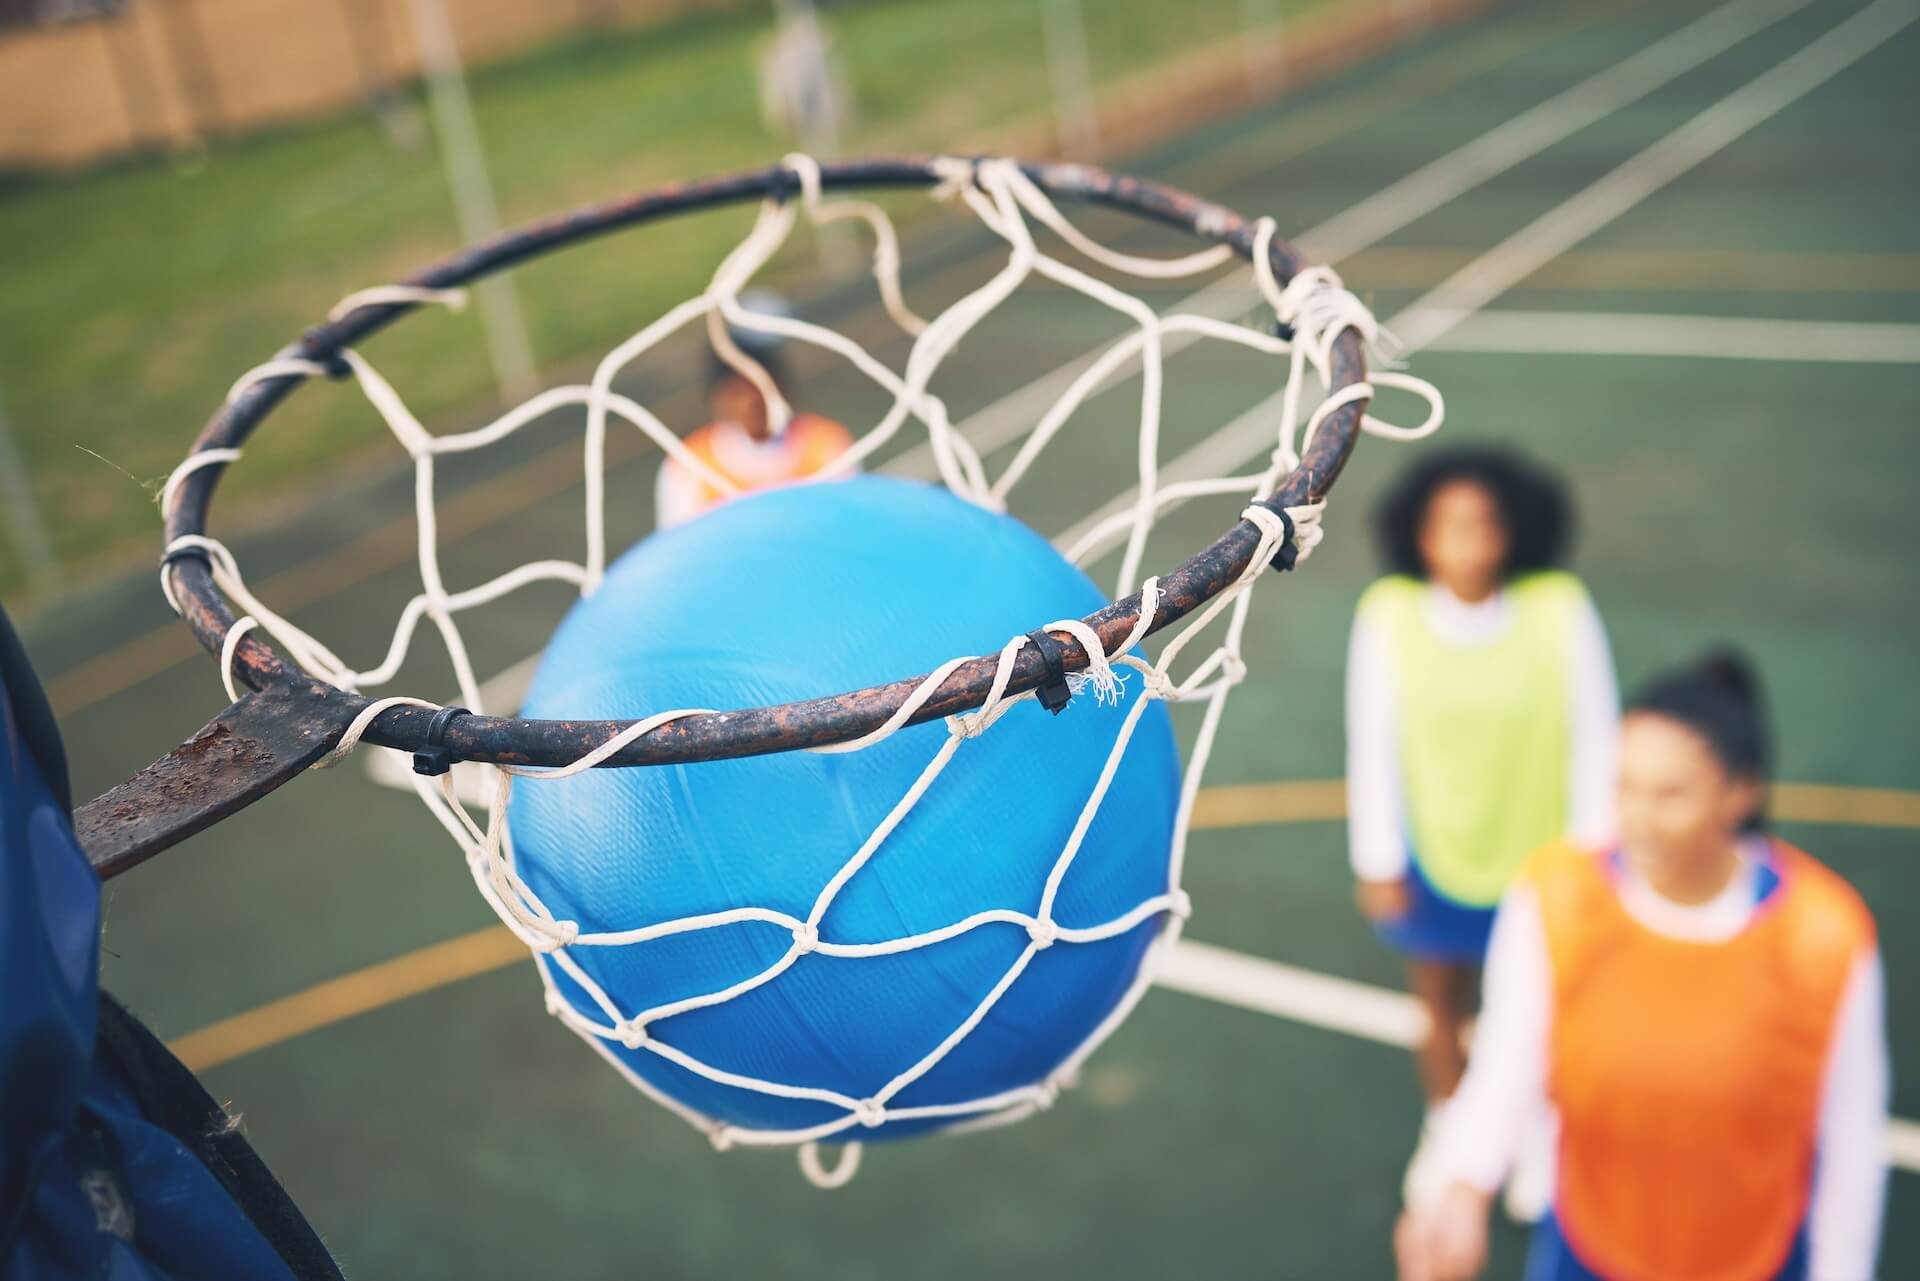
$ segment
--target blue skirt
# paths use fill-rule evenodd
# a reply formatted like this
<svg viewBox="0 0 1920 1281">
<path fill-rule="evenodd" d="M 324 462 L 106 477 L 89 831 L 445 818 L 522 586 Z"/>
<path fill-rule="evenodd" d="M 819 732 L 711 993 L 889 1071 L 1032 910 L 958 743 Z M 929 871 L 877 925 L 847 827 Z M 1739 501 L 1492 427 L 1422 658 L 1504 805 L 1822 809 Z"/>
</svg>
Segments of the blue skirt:
<svg viewBox="0 0 1920 1281">
<path fill-rule="evenodd" d="M 1421 871 L 1417 858 L 1409 859 L 1406 881 L 1409 902 L 1407 914 L 1397 920 L 1375 924 L 1379 937 L 1391 947 L 1414 960 L 1479 965 L 1484 959 L 1496 907 L 1461 904 L 1438 890 Z"/>
<path fill-rule="evenodd" d="M 1531 1238 L 1523 1281 L 1609 1281 L 1583 1263 L 1575 1254 L 1558 1227 L 1556 1217 L 1550 1213 L 1536 1226 Z M 1806 1281 L 1808 1265 L 1805 1227 L 1794 1238 L 1787 1258 L 1779 1270 L 1773 1274 L 1772 1281 Z"/>
</svg>

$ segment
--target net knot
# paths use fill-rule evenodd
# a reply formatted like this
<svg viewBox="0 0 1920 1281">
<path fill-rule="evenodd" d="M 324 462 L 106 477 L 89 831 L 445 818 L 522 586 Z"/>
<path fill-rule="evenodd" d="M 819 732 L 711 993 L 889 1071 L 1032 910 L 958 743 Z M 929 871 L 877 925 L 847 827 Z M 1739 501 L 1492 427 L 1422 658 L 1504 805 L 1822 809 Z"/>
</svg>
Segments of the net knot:
<svg viewBox="0 0 1920 1281">
<path fill-rule="evenodd" d="M 324 327 L 317 326 L 308 329 L 303 335 L 300 345 L 304 357 L 315 365 L 327 377 L 336 381 L 344 381 L 353 377 L 353 369 L 342 348 L 330 344 L 324 333 Z"/>
<path fill-rule="evenodd" d="M 1326 266 L 1304 267 L 1295 272 L 1283 288 L 1274 272 L 1272 253 L 1277 228 L 1271 218 L 1262 218 L 1256 223 L 1252 257 L 1257 287 L 1277 314 L 1277 335 L 1297 345 L 1296 350 L 1310 361 L 1323 382 L 1331 383 L 1330 359 L 1332 344 L 1343 329 L 1352 328 L 1371 346 L 1379 341 L 1383 332 L 1366 304 L 1344 286 L 1338 274 Z"/>
<path fill-rule="evenodd" d="M 1191 917 L 1193 909 L 1191 895 L 1183 888 L 1175 888 L 1169 896 L 1168 912 L 1174 917 L 1184 920 Z"/>
<path fill-rule="evenodd" d="M 645 1021 L 638 1018 L 624 1021 L 618 1025 L 618 1035 L 621 1042 L 627 1049 L 639 1049 L 645 1046 L 649 1040 Z"/>
<path fill-rule="evenodd" d="M 1305 267 L 1295 274 L 1272 301 L 1280 323 L 1310 336 L 1320 335 L 1331 325 L 1349 323 L 1371 342 L 1380 329 L 1368 308 L 1344 284 L 1337 271 L 1325 266 Z"/>
<path fill-rule="evenodd" d="M 1051 919 L 1043 919 L 1032 922 L 1027 928 L 1028 936 L 1037 950 L 1044 950 L 1050 947 L 1058 940 L 1059 930 L 1057 923 Z"/>
<path fill-rule="evenodd" d="M 1157 668 L 1149 668 L 1144 674 L 1142 688 L 1142 697 L 1176 702 L 1180 696 L 1178 687 L 1168 674 Z"/>
<path fill-rule="evenodd" d="M 1220 668 L 1222 680 L 1229 686 L 1236 686 L 1244 681 L 1248 674 L 1248 667 L 1244 659 L 1236 654 L 1229 653 L 1222 658 Z"/>
<path fill-rule="evenodd" d="M 545 1009 L 550 1016 L 561 1018 L 569 1007 L 563 997 L 555 990 L 549 988 L 545 995 Z"/>
<path fill-rule="evenodd" d="M 1263 563 L 1281 572 L 1290 571 L 1318 545 L 1322 537 L 1319 522 L 1325 503 L 1288 507 L 1278 506 L 1274 500 L 1263 500 L 1250 505 L 1241 512 L 1242 517 L 1260 528 L 1262 536 L 1249 560 L 1243 585 L 1256 574 Z"/>
<path fill-rule="evenodd" d="M 877 1128 L 886 1122 L 886 1112 L 884 1104 L 874 1099 L 869 1098 L 857 1101 L 852 1112 L 860 1125 L 866 1128 Z"/>
<path fill-rule="evenodd" d="M 573 944 L 579 936 L 579 927 L 577 922 L 570 920 L 551 922 L 546 930 L 542 931 L 533 947 L 536 952 L 543 954 L 549 954 L 563 949 Z"/>
<path fill-rule="evenodd" d="M 820 939 L 817 927 L 809 922 L 804 922 L 792 929 L 792 945 L 795 952 L 800 955 L 810 954 L 819 946 Z"/>
<path fill-rule="evenodd" d="M 726 1152 L 734 1145 L 734 1135 L 731 1127 L 723 1124 L 715 1126 L 707 1132 L 709 1141 L 717 1152 Z"/>
<path fill-rule="evenodd" d="M 975 161 L 964 157 L 943 156 L 932 159 L 928 168 L 940 179 L 931 192 L 933 199 L 944 202 L 952 200 L 974 182 L 976 170 Z"/>
<path fill-rule="evenodd" d="M 945 718 L 950 734 L 963 739 L 971 739 L 979 737 L 988 727 L 988 720 L 984 710 L 958 714 Z"/>
<path fill-rule="evenodd" d="M 1324 539 L 1324 529 L 1321 523 L 1326 505 L 1324 500 L 1315 503 L 1299 505 L 1283 509 L 1292 527 L 1290 541 L 1295 550 L 1295 565 L 1304 562 Z"/>
<path fill-rule="evenodd" d="M 1339 275 L 1328 267 L 1306 267 L 1296 273 L 1283 288 L 1276 285 L 1268 260 L 1256 255 L 1258 281 L 1277 318 L 1276 332 L 1304 353 L 1324 382 L 1331 382 L 1331 348 L 1340 331 L 1354 329 L 1371 348 L 1379 343 L 1383 332 L 1369 308 L 1341 282 Z"/>
</svg>

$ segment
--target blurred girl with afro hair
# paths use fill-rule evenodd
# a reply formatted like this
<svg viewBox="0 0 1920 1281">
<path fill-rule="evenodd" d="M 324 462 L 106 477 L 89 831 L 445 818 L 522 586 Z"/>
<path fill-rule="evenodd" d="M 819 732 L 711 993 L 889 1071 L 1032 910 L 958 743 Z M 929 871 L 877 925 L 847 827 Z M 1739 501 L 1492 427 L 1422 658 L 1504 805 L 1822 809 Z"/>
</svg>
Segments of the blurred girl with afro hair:
<svg viewBox="0 0 1920 1281">
<path fill-rule="evenodd" d="M 1498 446 L 1474 444 L 1424 453 L 1396 482 L 1379 508 L 1377 531 L 1386 571 L 1361 597 L 1351 637 L 1346 687 L 1350 849 L 1358 905 L 1384 941 L 1408 959 L 1411 989 L 1428 1016 L 1428 1034 L 1415 1055 L 1427 1106 L 1427 1126 L 1406 1174 L 1408 1202 L 1420 1198 L 1435 1123 L 1466 1069 L 1462 1040 L 1497 904 L 1523 860 L 1543 843 L 1567 837 L 1602 842 L 1611 832 L 1619 698 L 1607 639 L 1586 587 L 1562 566 L 1571 530 L 1570 499 L 1559 481 L 1522 456 Z M 1510 1187 L 1509 1209 L 1532 1218 L 1544 1207 L 1543 1169 Z"/>
</svg>

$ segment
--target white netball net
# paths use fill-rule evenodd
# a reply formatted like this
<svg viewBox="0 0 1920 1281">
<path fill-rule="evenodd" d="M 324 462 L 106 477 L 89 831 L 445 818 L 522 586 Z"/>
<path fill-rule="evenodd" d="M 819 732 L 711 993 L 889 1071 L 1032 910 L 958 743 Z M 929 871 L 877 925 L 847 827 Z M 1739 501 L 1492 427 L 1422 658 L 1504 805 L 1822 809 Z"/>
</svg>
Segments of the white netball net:
<svg viewBox="0 0 1920 1281">
<path fill-rule="evenodd" d="M 663 724 L 707 709 L 661 709 L 562 769 L 460 765 L 485 773 L 489 798 L 478 818 L 457 798 L 451 775 L 412 778 L 418 795 L 461 849 L 481 895 L 536 956 L 549 1011 L 590 1043 L 637 1088 L 705 1132 L 717 1146 L 798 1144 L 807 1177 L 830 1187 L 852 1177 L 862 1130 L 897 1120 L 946 1120 L 953 1128 L 1009 1123 L 1047 1106 L 1139 1000 L 1190 910 L 1181 875 L 1192 808 L 1229 692 L 1247 676 L 1241 648 L 1254 587 L 1288 534 L 1281 517 L 1257 504 L 1240 513 L 1260 526 L 1261 540 L 1241 577 L 1175 630 L 1151 659 L 1141 649 L 1159 606 L 1157 579 L 1137 577 L 1155 519 L 1175 505 L 1202 497 L 1260 498 L 1280 487 L 1329 413 L 1386 385 L 1413 391 L 1427 403 L 1425 421 L 1408 428 L 1364 417 L 1363 430 L 1397 440 L 1419 439 L 1439 427 L 1441 398 L 1425 381 L 1387 371 L 1305 406 L 1311 379 L 1325 392 L 1333 339 L 1349 327 L 1373 344 L 1380 336 L 1370 312 L 1326 269 L 1306 270 L 1282 288 L 1270 271 L 1271 219 L 1258 222 L 1245 310 L 1265 300 L 1293 338 L 1199 314 L 1163 313 L 1038 245 L 1036 229 L 1052 233 L 1072 253 L 1115 274 L 1162 281 L 1212 272 L 1233 255 L 1224 244 L 1168 261 L 1118 253 L 1087 238 L 1011 160 L 942 160 L 936 198 L 965 205 L 1010 251 L 993 278 L 927 321 L 913 314 L 901 296 L 898 239 L 884 212 L 866 201 L 823 199 L 818 165 L 799 154 L 783 162 L 799 180 L 800 200 L 764 202 L 752 231 L 721 264 L 708 287 L 612 349 L 587 384 L 549 388 L 479 429 L 436 437 L 422 426 L 390 383 L 354 350 L 342 353 L 358 385 L 414 461 L 421 589 L 402 610 L 382 661 L 359 670 L 252 594 L 230 550 L 201 535 L 173 543 L 206 551 L 217 584 L 244 614 L 226 636 L 222 669 L 229 697 L 238 697 L 231 662 L 241 636 L 258 627 L 311 675 L 349 691 L 373 691 L 396 679 L 423 618 L 439 632 L 468 710 L 487 712 L 458 618 L 533 582 L 558 579 L 590 595 L 606 568 L 604 448 L 610 420 L 630 425 L 723 493 L 737 492 L 644 406 L 612 389 L 621 369 L 677 331 L 700 321 L 719 355 L 763 390 L 778 428 L 790 412 L 768 375 L 730 339 L 729 328 L 770 333 L 835 352 L 888 393 L 891 406 L 822 477 L 851 472 L 914 421 L 925 433 L 939 477 L 953 493 L 992 511 L 1004 511 L 1011 494 L 1083 401 L 1137 362 L 1140 376 L 1137 491 L 1127 508 L 1089 528 L 1066 555 L 1079 564 L 1122 546 L 1115 596 L 1141 590 L 1139 623 L 1112 653 L 1077 619 L 1053 620 L 1045 629 L 1072 635 L 1092 658 L 1073 689 L 1110 702 L 1129 668 L 1142 682 L 1037 903 L 994 905 L 935 930 L 874 943 L 834 940 L 820 929 L 831 905 L 969 740 L 983 733 L 1027 694 L 1006 693 L 1025 635 L 1008 639 L 985 703 L 946 721 L 947 735 L 910 788 L 819 892 L 805 918 L 764 907 L 720 905 L 708 913 L 611 932 L 589 932 L 551 912 L 516 872 L 505 812 L 515 780 L 548 781 L 588 770 Z M 852 959 L 933 947 L 974 929 L 1023 929 L 1029 944 L 962 1022 L 878 1089 L 864 1096 L 758 1078 L 689 1055 L 674 1045 L 672 1016 L 723 1003 L 774 980 L 809 952 Z M 441 571 L 435 512 L 435 459 L 488 446 L 543 417 L 576 405 L 585 407 L 585 561 L 535 560 L 470 588 L 450 590 Z M 1036 274 L 1126 316 L 1132 327 L 1085 366 L 996 476 L 929 386 L 941 363 L 994 308 Z M 894 1103 L 981 1023 L 1041 949 L 1111 938 L 1157 918 L 1162 926 L 1128 992 L 1094 1032 L 1047 1077 L 998 1094 L 930 1107 Z M 1145 709 L 1156 699 L 1203 709 L 1184 773 L 1164 890 L 1100 925 L 1066 928 L 1052 907 Z M 1164 355 L 1169 335 L 1215 337 L 1289 362 L 1271 456 L 1257 472 L 1163 484 L 1158 473 Z M 739 294 L 787 240 L 802 215 L 813 224 L 860 219 L 876 238 L 872 269 L 888 314 L 914 339 L 903 369 L 895 370 L 846 337 L 812 323 L 743 309 Z M 577 960 L 576 949 L 639 946 L 654 938 L 753 922 L 788 929 L 792 944 L 773 966 L 722 989 L 645 1009 L 623 1009 Z M 832 1107 L 834 1119 L 802 1129 L 748 1129 L 704 1115 L 652 1087 L 611 1049 L 646 1050 L 714 1083 Z M 932 672 L 886 723 L 862 737 L 815 751 L 857 752 L 901 730 L 953 670 L 974 657 L 961 654 Z M 462 305 L 461 293 L 387 285 L 347 297 L 333 314 L 392 300 Z M 436 704 L 400 695 L 373 701 L 321 766 L 350 753 L 371 721 L 390 706 Z M 1289 509 L 1294 546 L 1303 560 L 1320 540 L 1322 504 Z M 283 355 L 243 375 L 230 397 L 262 377 L 324 374 L 314 362 Z M 237 460 L 237 449 L 195 452 L 172 475 L 160 500 L 169 511 L 180 482 L 199 467 Z M 556 985 L 556 970 L 590 998 L 593 1010 L 578 1010 Z M 1224 618 L 1210 649 L 1182 664 L 1204 631 Z M 814 1146 L 827 1139 L 846 1145 L 830 1169 Z M 162 569 L 162 587 L 177 610 L 169 569 Z"/>
</svg>

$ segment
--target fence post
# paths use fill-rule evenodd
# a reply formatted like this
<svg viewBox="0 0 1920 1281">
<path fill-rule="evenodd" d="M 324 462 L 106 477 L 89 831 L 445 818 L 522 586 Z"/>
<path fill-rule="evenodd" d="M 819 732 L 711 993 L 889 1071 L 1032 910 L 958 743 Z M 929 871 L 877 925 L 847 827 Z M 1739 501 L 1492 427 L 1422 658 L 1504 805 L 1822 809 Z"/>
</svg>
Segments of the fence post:
<svg viewBox="0 0 1920 1281">
<path fill-rule="evenodd" d="M 458 49 L 444 0 L 408 0 L 408 9 L 425 74 L 431 111 L 463 241 L 470 245 L 492 237 L 501 228 L 493 188 L 475 122 Z M 499 392 L 508 401 L 524 400 L 536 390 L 534 364 L 521 306 L 511 276 L 491 276 L 474 287 Z"/>
<path fill-rule="evenodd" d="M 1059 145 L 1063 154 L 1070 158 L 1085 159 L 1098 156 L 1100 139 L 1097 107 L 1093 91 L 1084 18 L 1079 0 L 1043 0 L 1044 38 L 1053 98 Z"/>
</svg>

